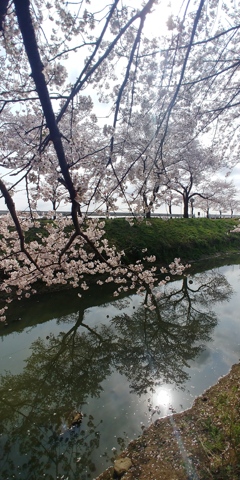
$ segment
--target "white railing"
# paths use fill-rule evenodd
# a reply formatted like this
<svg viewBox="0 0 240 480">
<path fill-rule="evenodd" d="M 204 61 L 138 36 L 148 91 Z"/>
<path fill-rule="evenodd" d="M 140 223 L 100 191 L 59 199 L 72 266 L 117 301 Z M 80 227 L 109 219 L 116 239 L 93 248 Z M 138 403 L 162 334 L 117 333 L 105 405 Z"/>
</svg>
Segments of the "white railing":
<svg viewBox="0 0 240 480">
<path fill-rule="evenodd" d="M 132 218 L 137 217 L 144 217 L 144 214 L 135 214 L 128 212 L 122 212 L 116 211 L 118 212 L 108 212 L 108 214 L 92 212 L 87 213 L 87 217 L 92 218 L 90 217 L 107 218 L 121 218 L 128 217 Z M 165 213 L 151 213 L 151 218 L 183 218 L 183 214 L 171 214 Z M 239 218 L 240 214 L 236 215 L 225 214 L 219 215 L 221 214 L 209 214 L 209 218 L 213 219 L 226 218 Z M 71 216 L 71 211 L 57 211 L 56 214 L 60 214 L 64 216 Z M 34 213 L 36 213 L 41 217 L 45 216 L 45 215 L 49 214 L 49 211 L 42 211 L 38 210 Z M 203 214 L 202 216 L 189 214 L 189 218 L 207 218 Z M 9 212 L 6 210 L 0 210 L 0 216 L 5 215 Z M 25 211 L 21 211 L 21 215 L 27 214 L 30 212 Z M 86 212 L 81 212 L 85 214 Z"/>
</svg>

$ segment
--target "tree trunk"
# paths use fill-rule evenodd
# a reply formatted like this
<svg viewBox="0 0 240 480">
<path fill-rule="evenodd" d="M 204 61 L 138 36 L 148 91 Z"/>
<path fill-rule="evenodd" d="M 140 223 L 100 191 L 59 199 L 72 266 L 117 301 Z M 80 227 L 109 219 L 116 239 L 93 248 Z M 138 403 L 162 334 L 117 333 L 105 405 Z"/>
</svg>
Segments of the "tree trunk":
<svg viewBox="0 0 240 480">
<path fill-rule="evenodd" d="M 172 205 L 170 202 L 169 206 L 169 210 L 170 218 L 172 218 Z"/>
<path fill-rule="evenodd" d="M 188 195 L 185 193 L 183 196 L 184 209 L 184 213 L 183 217 L 185 218 L 189 218 L 188 207 Z"/>
<path fill-rule="evenodd" d="M 62 141 L 62 136 L 57 123 L 46 81 L 43 71 L 45 69 L 41 59 L 30 11 L 30 0 L 14 0 L 15 8 L 16 13 L 25 49 L 31 69 L 31 73 L 46 121 L 47 126 L 49 130 L 50 138 L 53 144 L 57 156 L 63 179 L 62 182 L 68 190 L 72 206 L 72 219 L 75 227 L 75 231 L 79 234 L 81 234 L 77 216 L 79 211 L 79 205 L 76 199 L 77 193 L 72 181 Z"/>
<path fill-rule="evenodd" d="M 53 213 L 53 218 L 55 221 L 56 217 L 56 212 L 57 208 L 56 204 L 56 200 L 52 200 L 52 204 L 54 215 Z"/>
<path fill-rule="evenodd" d="M 144 216 L 147 218 L 151 218 L 151 214 L 150 205 L 148 205 L 148 201 L 147 196 L 145 192 L 143 192 L 143 200 Z"/>
</svg>

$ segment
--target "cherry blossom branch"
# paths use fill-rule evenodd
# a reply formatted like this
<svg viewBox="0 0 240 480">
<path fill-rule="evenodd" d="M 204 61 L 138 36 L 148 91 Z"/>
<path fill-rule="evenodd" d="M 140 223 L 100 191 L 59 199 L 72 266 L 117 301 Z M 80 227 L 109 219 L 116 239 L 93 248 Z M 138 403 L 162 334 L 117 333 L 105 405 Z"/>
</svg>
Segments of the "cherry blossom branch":
<svg viewBox="0 0 240 480">
<path fill-rule="evenodd" d="M 197 41 L 192 43 L 192 47 L 204 45 L 217 39 L 224 35 L 225 35 L 232 31 L 236 31 L 240 29 L 240 24 L 239 24 L 235 26 L 234 26 L 215 35 L 206 39 Z M 156 50 L 155 50 L 149 53 L 142 54 L 141 53 L 140 58 L 142 58 L 150 56 L 154 56 L 160 52 L 163 53 L 171 52 L 171 51 L 175 52 L 176 48 L 177 47 L 170 47 L 166 49 Z M 189 43 L 178 47 L 178 50 L 183 50 L 188 48 L 189 47 Z"/>
<path fill-rule="evenodd" d="M 203 82 L 210 79 L 218 76 L 232 69 L 238 69 L 239 65 L 240 65 L 240 61 L 238 59 L 238 61 L 227 67 L 223 68 L 223 69 L 208 75 L 199 79 L 190 81 L 188 82 L 184 82 L 183 85 L 192 85 Z"/>
<path fill-rule="evenodd" d="M 145 19 L 145 15 L 144 17 L 141 17 L 140 25 L 137 32 L 132 48 L 127 66 L 125 76 L 121 86 L 119 90 L 118 95 L 116 101 L 116 105 L 114 114 L 113 125 L 113 131 L 115 130 L 117 123 L 120 106 L 123 93 L 129 78 L 130 73 L 130 69 L 132 65 L 135 53 L 136 50 L 140 42 L 141 38 L 141 34 L 143 29 Z M 114 134 L 113 134 L 110 141 L 110 151 L 108 164 L 112 164 L 112 156 L 114 144 Z"/>
<path fill-rule="evenodd" d="M 195 35 L 197 30 L 197 26 L 200 19 L 201 13 L 205 0 L 200 0 L 199 6 L 196 14 L 194 19 L 194 23 L 192 29 L 189 43 L 186 54 L 184 58 L 183 65 L 181 71 L 179 80 L 173 96 L 165 113 L 161 124 L 158 128 L 157 134 L 160 129 L 160 127 L 165 119 L 166 117 L 166 125 L 164 131 L 158 150 L 160 152 L 160 156 L 162 159 L 162 151 L 164 142 L 167 134 L 169 121 L 172 110 L 176 102 L 182 84 L 186 69 L 190 53 Z"/>
<path fill-rule="evenodd" d="M 65 254 L 72 244 L 78 235 L 75 231 L 70 238 L 69 240 L 61 251 L 59 255 L 59 264 L 61 263 L 61 259 L 64 254 Z"/>
<path fill-rule="evenodd" d="M 57 122 L 59 122 L 65 112 L 66 111 L 71 100 L 80 91 L 83 86 L 112 51 L 120 39 L 129 27 L 139 18 L 146 16 L 150 11 L 153 5 L 155 0 L 149 0 L 142 10 L 137 12 L 124 26 L 120 31 L 111 44 L 107 48 L 104 53 L 92 67 L 90 66 L 99 48 L 112 16 L 116 8 L 116 6 L 119 0 L 115 0 L 106 21 L 105 25 L 99 38 L 97 42 L 96 47 L 85 66 L 81 74 L 77 80 L 67 101 L 61 110 L 57 118 Z M 82 76 L 86 71 L 86 75 L 82 80 Z"/>
<path fill-rule="evenodd" d="M 87 235 L 82 232 L 80 232 L 79 235 L 80 236 L 90 245 L 92 249 L 100 260 L 108 265 L 109 265 L 109 263 L 106 258 L 104 258 L 102 254 L 99 251 L 95 245 L 89 238 Z"/>
<path fill-rule="evenodd" d="M 3 31 L 4 33 L 4 25 L 3 27 L 5 16 L 6 16 L 9 0 L 1 0 L 0 5 L 0 31 Z"/>
<path fill-rule="evenodd" d="M 90 66 L 97 53 L 107 29 L 115 10 L 119 0 L 115 0 L 111 8 L 102 31 L 96 43 L 95 49 L 86 63 L 84 68 L 76 82 L 68 99 L 65 104 L 62 108 L 57 118 L 57 122 L 59 122 L 66 111 L 70 102 L 75 96 L 79 91 L 87 80 L 109 54 L 113 47 L 109 51 L 106 55 L 106 52 L 91 69 Z M 81 78 L 85 72 L 87 72 L 85 77 L 82 81 Z"/>
<path fill-rule="evenodd" d="M 61 52 L 57 54 L 53 57 L 49 59 L 49 62 L 51 62 L 55 60 L 55 59 L 72 51 L 76 52 L 75 51 L 86 46 L 89 46 L 96 45 L 96 42 L 84 42 L 83 44 L 75 46 L 71 48 L 66 49 Z"/>
<path fill-rule="evenodd" d="M 26 102 L 33 101 L 39 101 L 39 97 L 37 95 L 36 97 L 32 97 L 16 98 L 9 99 L 5 100 L 1 100 L 3 103 L 2 107 L 0 109 L 0 113 L 2 113 L 7 104 L 12 103 Z M 69 97 L 66 95 L 60 95 L 60 94 L 55 96 L 51 95 L 50 94 L 50 99 L 53 100 L 57 100 L 66 99 Z M 37 128 L 36 126 L 35 128 Z"/>
<path fill-rule="evenodd" d="M 25 241 L 23 233 L 18 218 L 17 213 L 16 215 L 15 205 L 6 187 L 0 178 L 0 189 L 4 197 L 5 201 L 14 223 L 20 240 L 20 244 L 21 250 L 27 257 L 30 261 L 37 269 L 37 270 L 41 271 L 39 267 L 28 251 L 26 250 L 25 245 Z"/>
<path fill-rule="evenodd" d="M 79 205 L 76 199 L 77 194 L 70 176 L 67 162 L 62 142 L 61 135 L 55 117 L 43 71 L 43 65 L 40 56 L 30 13 L 30 4 L 29 0 L 14 0 L 15 8 L 20 30 L 22 35 L 25 48 L 32 71 L 31 75 L 32 75 L 43 110 L 50 133 L 50 137 L 53 143 L 57 156 L 66 187 L 69 192 L 72 205 L 72 217 L 75 228 L 78 233 L 80 233 L 78 218 Z"/>
</svg>

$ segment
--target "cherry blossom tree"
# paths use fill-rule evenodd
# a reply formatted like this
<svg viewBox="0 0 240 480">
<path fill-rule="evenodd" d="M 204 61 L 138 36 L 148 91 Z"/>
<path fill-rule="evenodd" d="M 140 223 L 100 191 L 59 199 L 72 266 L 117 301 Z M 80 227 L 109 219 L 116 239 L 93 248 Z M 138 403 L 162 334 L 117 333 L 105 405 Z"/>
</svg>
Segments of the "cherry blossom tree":
<svg viewBox="0 0 240 480">
<path fill-rule="evenodd" d="M 147 0 L 139 10 L 123 5 L 117 0 L 99 12 L 94 13 L 91 9 L 87 9 L 88 1 L 79 3 L 76 7 L 69 7 L 58 0 L 52 5 L 48 2 L 12 1 L 1 4 L 2 63 L 1 74 L 2 95 L 1 100 L 2 131 L 6 132 L 1 145 L 1 165 L 17 179 L 9 188 L 4 181 L 4 174 L 0 180 L 0 189 L 9 212 L 1 221 L 1 253 L 0 267 L 4 272 L 4 279 L 1 286 L 9 302 L 14 292 L 20 300 L 23 294 L 27 297 L 35 291 L 33 285 L 39 279 L 47 285 L 69 283 L 74 287 L 80 286 L 84 291 L 87 287 L 84 278 L 85 274 L 104 273 L 108 282 L 115 280 L 119 292 L 128 283 L 131 289 L 147 283 L 151 289 L 158 279 L 155 275 L 155 266 L 145 271 L 142 265 L 122 266 L 121 261 L 122 253 L 109 246 L 107 240 L 103 239 L 104 223 L 91 220 L 87 224 L 81 215 L 80 204 L 84 193 L 93 177 L 92 197 L 109 169 L 116 175 L 114 164 L 118 150 L 115 146 L 114 133 L 120 113 L 121 100 L 128 80 L 134 85 L 133 74 L 146 18 L 154 4 L 154 0 Z M 45 235 L 41 237 L 41 223 L 31 210 L 31 218 L 18 215 L 11 193 L 18 183 L 25 181 L 29 207 L 36 198 L 31 198 L 30 186 L 34 183 L 38 192 L 42 177 L 51 173 L 58 174 L 58 180 L 65 189 L 71 206 L 71 220 L 60 217 L 55 223 L 47 222 L 45 226 Z M 86 140 L 86 125 L 81 126 L 81 117 L 95 124 L 95 117 L 90 112 L 92 106 L 88 96 L 81 94 L 86 89 L 107 89 L 106 78 L 114 83 L 111 92 L 114 99 L 113 128 L 106 127 L 102 137 L 92 132 L 91 139 Z M 75 82 L 71 82 L 65 65 L 75 51 L 78 55 L 78 70 Z M 27 242 L 27 233 L 33 224 L 39 231 L 34 241 Z M 119 62 L 122 74 L 116 76 L 115 69 Z M 98 172 L 98 181 L 90 168 L 91 160 L 94 165 L 94 173 Z M 3 321 L 5 306 L 1 311 Z M 149 263 L 153 262 L 155 258 L 148 258 Z M 85 176 L 86 158 L 88 169 Z M 179 260 L 175 269 L 179 270 Z"/>
<path fill-rule="evenodd" d="M 189 11 L 185 10 L 185 15 L 172 15 L 168 20 L 169 35 L 165 37 L 166 42 L 164 70 L 165 82 L 170 90 L 179 89 L 180 95 L 183 90 L 191 95 L 193 101 L 192 105 L 198 114 L 199 120 L 198 131 L 211 132 L 215 146 L 226 158 L 231 152 L 231 156 L 237 156 L 237 144 L 239 136 L 239 124 L 237 111 L 238 107 L 239 83 L 238 75 L 239 63 L 237 57 L 240 29 L 237 6 L 234 2 L 220 2 L 214 0 L 200 2 L 197 12 L 192 4 Z M 171 105 L 173 109 L 178 99 L 179 94 Z M 176 80 L 176 76 L 180 76 L 181 86 Z M 194 37 L 192 23 L 193 18 L 195 23 Z M 220 139 L 220 150 L 217 146 Z"/>
<path fill-rule="evenodd" d="M 152 210 L 165 198 L 170 208 L 174 199 L 174 203 L 181 203 L 182 198 L 184 210 L 184 217 L 189 218 L 189 205 L 198 196 L 205 197 L 205 191 L 211 177 L 224 169 L 231 170 L 231 161 L 224 161 L 211 146 L 207 146 L 197 138 L 198 118 L 194 108 L 192 108 L 189 96 L 183 98 L 181 94 L 169 120 L 164 142 L 161 148 L 157 137 L 148 147 L 146 155 L 142 155 L 137 163 L 133 167 L 129 175 L 132 184 L 136 187 L 132 199 L 139 204 L 139 208 L 146 216 L 150 216 Z M 149 130 L 154 128 L 153 120 L 145 119 L 146 123 L 137 122 L 139 132 L 135 140 L 135 150 L 143 151 L 150 137 Z M 206 197 L 213 195 L 213 191 Z"/>
<path fill-rule="evenodd" d="M 180 154 L 171 157 L 169 131 L 173 129 L 172 116 L 186 96 L 194 99 L 193 112 L 200 112 L 200 120 L 191 132 L 193 146 L 197 134 L 205 134 L 210 125 L 215 125 L 215 135 L 210 131 L 219 159 L 228 158 L 229 146 L 233 147 L 231 158 L 234 165 L 238 141 L 238 119 L 231 121 L 237 99 L 238 61 L 231 52 L 237 47 L 238 26 L 231 9 L 223 3 L 222 8 L 233 21 L 231 27 L 219 23 L 220 32 L 211 34 L 218 2 L 214 0 L 185 2 L 185 11 L 177 18 L 171 17 L 168 22 L 169 32 L 161 45 L 158 39 L 146 38 L 143 29 L 158 0 L 144 0 L 141 6 L 132 6 L 131 2 L 114 0 L 108 4 L 90 4 L 89 0 L 69 3 L 32 0 L 5 0 L 0 4 L 1 67 L 0 128 L 2 133 L 0 142 L 1 166 L 0 190 L 10 214 L 1 219 L 0 268 L 4 273 L 1 287 L 9 302 L 15 291 L 19 299 L 34 292 L 34 284 L 38 279 L 47 285 L 67 283 L 87 289 L 84 274 L 104 273 L 107 282 L 114 281 L 119 284 L 116 294 L 123 289 L 146 285 L 151 289 L 158 280 L 155 265 L 144 270 L 143 264 L 122 265 L 122 253 L 109 246 L 104 236 L 104 222 L 85 221 L 82 205 L 88 210 L 99 194 L 105 192 L 104 181 L 111 174 L 109 197 L 118 194 L 129 204 L 126 193 L 135 167 L 139 173 L 146 158 L 149 162 L 148 171 L 152 193 L 142 197 L 148 210 L 152 210 L 159 188 L 159 175 L 167 173 L 173 185 L 178 176 L 168 173 L 170 168 L 183 161 Z M 52 178 L 63 188 L 71 211 L 71 219 L 60 218 L 55 222 L 45 222 L 44 236 L 41 238 L 41 224 L 34 211 L 39 195 L 45 195 L 43 185 Z M 24 186 L 31 216 L 19 215 L 14 202 L 14 192 Z M 110 116 L 103 128 L 98 123 L 93 98 L 108 104 Z M 144 119 L 139 131 L 146 130 L 137 150 L 134 135 L 141 115 Z M 216 91 L 221 87 L 221 94 L 217 99 L 213 110 L 209 101 L 212 85 Z M 28 231 L 34 226 L 39 232 L 33 241 L 29 241 Z M 177 259 L 171 269 L 181 273 L 180 263 Z M 235 138 L 229 144 L 229 136 L 235 127 Z M 153 123 L 146 129 L 147 112 Z M 225 132 L 221 153 L 219 136 Z M 215 61 L 215 53 L 220 44 L 222 48 Z M 189 147 L 189 174 L 192 170 Z M 201 73 L 196 68 L 197 56 Z M 138 195 L 145 191 L 138 186 Z M 187 148 L 189 138 L 183 142 Z M 155 262 L 149 256 L 148 263 Z M 223 79 L 224 71 L 229 77 Z M 4 308 L 0 312 L 4 319 Z M 188 200 L 192 194 L 189 189 Z"/>
<path fill-rule="evenodd" d="M 237 200 L 237 196 L 238 192 L 232 180 L 231 181 L 219 179 L 215 179 L 217 180 L 211 181 L 205 186 L 202 197 L 200 194 L 196 199 L 196 207 L 200 208 L 206 213 L 206 217 L 209 218 L 210 216 L 210 209 L 219 212 L 220 218 L 223 212 L 229 212 L 229 215 L 233 215 L 233 208 L 239 208 L 239 201 Z"/>
<path fill-rule="evenodd" d="M 169 154 L 175 157 L 170 163 L 176 163 L 185 147 L 190 151 L 192 141 L 197 139 L 200 144 L 210 147 L 215 157 L 215 173 L 226 167 L 230 170 L 239 160 L 239 118 L 238 109 L 239 81 L 238 77 L 239 63 L 237 57 L 240 31 L 236 6 L 229 3 L 210 0 L 206 2 L 192 2 L 188 11 L 187 5 L 184 13 L 168 18 L 168 33 L 159 42 L 155 40 L 156 45 L 147 46 L 144 53 L 145 62 L 141 67 L 141 80 L 138 93 L 140 100 L 142 118 L 151 111 L 154 128 L 148 138 L 149 142 L 144 150 L 144 156 L 150 158 L 149 149 L 150 144 L 153 160 L 142 182 L 142 192 L 146 191 L 146 178 L 150 180 L 153 171 L 160 175 L 165 168 L 169 169 Z M 188 216 L 188 203 L 193 193 L 189 188 L 191 183 L 189 178 L 189 185 L 184 184 L 180 190 L 184 200 L 184 216 Z M 153 201 L 156 184 L 152 179 L 152 188 L 148 185 L 147 190 L 149 198 L 148 205 Z M 214 170 L 210 161 L 209 175 Z M 204 165 L 205 170 L 208 164 L 206 159 Z M 152 147 L 154 142 L 154 154 Z"/>
<path fill-rule="evenodd" d="M 230 208 L 230 214 L 232 218 L 237 210 L 238 213 L 239 212 L 240 206 L 239 196 L 238 194 L 238 198 L 234 197 L 228 199 L 228 204 Z"/>
<path fill-rule="evenodd" d="M 216 164 L 214 156 L 210 149 L 201 147 L 197 141 L 195 140 L 182 151 L 179 152 L 180 156 L 178 162 L 170 167 L 166 173 L 166 184 L 169 189 L 177 193 L 182 197 L 184 213 L 184 218 L 188 218 L 189 214 L 189 203 L 198 196 L 204 198 L 208 198 L 214 195 L 213 190 L 206 195 L 205 186 L 209 184 L 209 176 L 215 174 L 215 164 Z"/>
<path fill-rule="evenodd" d="M 161 197 L 164 201 L 167 208 L 168 213 L 170 217 L 171 217 L 173 213 L 172 209 L 174 205 L 179 205 L 183 202 L 181 202 L 181 198 L 173 191 L 169 188 L 164 188 L 161 193 Z"/>
</svg>

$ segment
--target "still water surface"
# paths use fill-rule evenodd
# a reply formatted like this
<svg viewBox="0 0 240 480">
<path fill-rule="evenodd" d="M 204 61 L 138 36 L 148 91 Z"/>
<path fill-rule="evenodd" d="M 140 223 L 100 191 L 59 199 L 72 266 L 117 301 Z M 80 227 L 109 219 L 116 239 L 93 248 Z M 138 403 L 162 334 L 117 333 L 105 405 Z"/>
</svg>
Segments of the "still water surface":
<svg viewBox="0 0 240 480">
<path fill-rule="evenodd" d="M 12 312 L 12 320 L 6 328 L 1 326 L 0 353 L 1 364 L 0 391 L 0 479 L 17 478 L 27 480 L 44 478 L 50 480 L 62 479 L 75 480 L 93 479 L 112 463 L 113 457 L 142 432 L 143 428 L 161 416 L 190 407 L 194 399 L 239 361 L 240 353 L 240 316 L 239 312 L 240 274 L 239 260 L 232 259 L 231 264 L 220 266 L 203 271 L 202 267 L 184 277 L 165 286 L 154 310 L 150 311 L 143 306 L 144 297 L 133 295 L 115 301 L 105 289 L 91 289 L 81 301 L 74 292 L 65 292 L 38 297 L 18 306 L 17 313 Z M 81 410 L 83 417 L 81 425 L 69 429 L 71 413 Z"/>
</svg>

